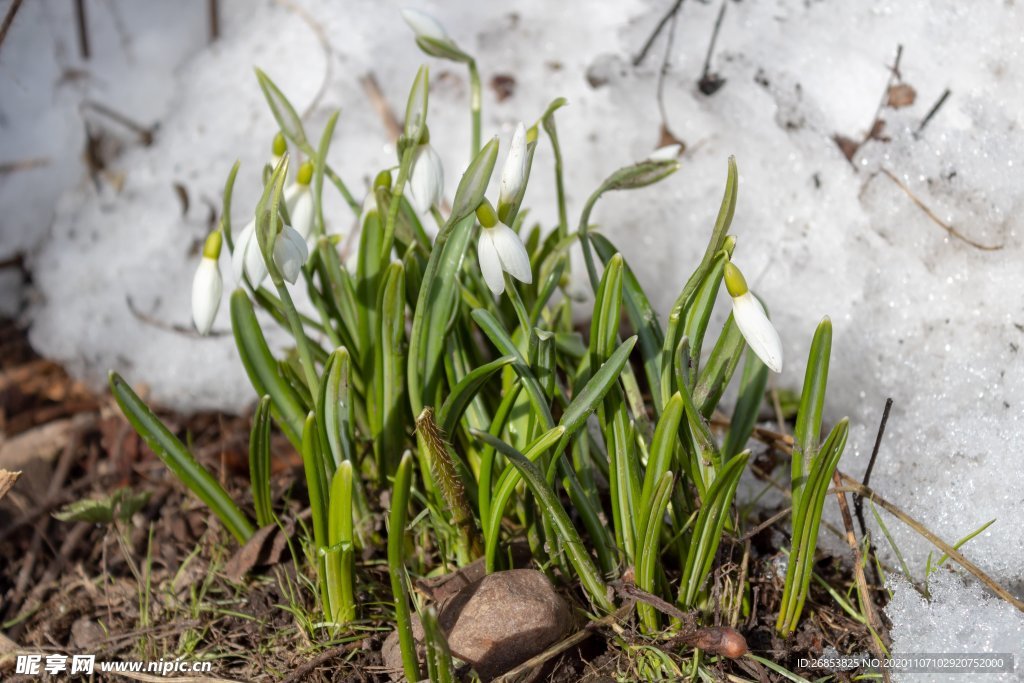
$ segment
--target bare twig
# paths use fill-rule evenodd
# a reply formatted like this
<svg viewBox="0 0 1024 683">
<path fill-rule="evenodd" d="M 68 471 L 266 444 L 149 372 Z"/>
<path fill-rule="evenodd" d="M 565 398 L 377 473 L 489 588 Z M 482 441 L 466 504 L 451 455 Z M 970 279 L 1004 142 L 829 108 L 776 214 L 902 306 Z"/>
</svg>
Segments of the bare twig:
<svg viewBox="0 0 1024 683">
<path fill-rule="evenodd" d="M 81 106 L 84 109 L 90 109 L 101 115 L 106 117 L 131 131 L 136 134 L 143 145 L 148 146 L 152 144 L 157 126 L 146 126 L 135 121 L 123 114 L 102 103 L 92 100 L 85 100 Z"/>
<path fill-rule="evenodd" d="M 670 19 L 671 25 L 669 30 L 664 57 L 659 72 L 657 84 L 657 102 L 662 121 L 661 128 L 662 132 L 661 136 L 663 139 L 667 138 L 671 140 L 680 140 L 670 129 L 668 123 L 668 117 L 664 102 L 664 85 L 666 76 L 670 67 L 671 55 L 674 43 L 678 14 L 678 12 L 672 12 Z"/>
<path fill-rule="evenodd" d="M 738 542 L 743 543 L 747 542 L 763 530 L 771 526 L 788 515 L 792 512 L 792 507 L 790 506 L 773 515 L 763 522 L 759 524 L 739 537 Z"/>
<path fill-rule="evenodd" d="M 402 126 L 399 119 L 387 101 L 373 72 L 369 72 L 359 79 L 369 100 L 383 123 L 389 138 L 392 142 L 397 141 L 402 131 Z"/>
<path fill-rule="evenodd" d="M 870 482 L 870 478 L 879 453 L 882 440 L 893 403 L 893 398 L 887 398 L 871 455 L 862 481 L 863 485 L 868 486 Z M 858 496 L 854 497 L 854 506 L 856 517 L 857 517 L 862 537 L 867 535 L 866 525 L 863 513 L 863 499 Z"/>
<path fill-rule="evenodd" d="M 681 7 L 683 0 L 675 0 L 672 6 L 659 21 L 654 30 L 645 42 L 642 48 L 633 61 L 633 67 L 639 66 L 643 62 L 652 46 L 655 41 L 670 20 L 674 19 Z"/>
<path fill-rule="evenodd" d="M 698 82 L 698 88 L 705 95 L 710 96 L 719 90 L 726 81 L 716 74 L 710 73 L 710 65 L 716 43 L 724 18 L 726 10 L 728 4 L 728 0 L 723 0 L 720 10 L 714 25 L 712 35 L 709 44 L 704 63 L 701 77 Z"/>
<path fill-rule="evenodd" d="M 868 586 L 863 567 L 863 558 L 853 525 L 853 521 L 849 508 L 845 493 L 839 490 L 841 483 L 839 472 L 835 472 L 832 477 L 836 486 L 836 494 L 846 534 L 846 539 L 853 557 L 854 575 L 860 597 L 860 602 L 868 624 L 877 634 L 881 629 L 881 623 L 875 610 L 871 593 Z M 878 646 L 877 642 L 872 638 L 869 643 L 874 657 L 884 659 L 885 655 Z M 884 682 L 888 683 L 890 677 L 887 669 L 883 666 L 881 670 Z"/>
<path fill-rule="evenodd" d="M 881 119 L 881 115 L 887 104 L 890 90 L 894 84 L 901 80 L 900 65 L 903 49 L 903 45 L 898 45 L 893 65 L 889 69 L 889 76 L 885 88 L 870 125 L 861 142 L 862 145 L 876 133 L 876 128 Z"/>
<path fill-rule="evenodd" d="M 90 53 L 85 4 L 85 0 L 74 0 L 74 11 L 81 57 L 84 61 L 90 59 Z"/>
<path fill-rule="evenodd" d="M 0 23 L 0 45 L 2 45 L 17 13 L 22 3 L 22 0 L 13 0 L 13 1 L 3 19 L 2 23 Z"/>
<path fill-rule="evenodd" d="M 922 131 L 943 105 L 951 94 L 951 90 L 947 88 L 928 112 L 922 120 L 915 132 L 914 135 L 919 136 Z"/>
<path fill-rule="evenodd" d="M 896 184 L 911 200 L 920 209 L 935 223 L 942 228 L 951 236 L 963 242 L 980 250 L 987 251 L 997 251 L 1003 249 L 1004 245 L 988 245 L 982 244 L 971 239 L 962 234 L 953 227 L 942 220 L 926 205 L 900 180 L 888 170 L 883 167 L 880 171 Z"/>
<path fill-rule="evenodd" d="M 866 498 L 888 511 L 930 542 L 973 575 L 997 596 L 1005 600 L 1024 613 L 1024 602 L 1014 596 L 976 565 L 968 560 L 959 552 L 897 506 L 882 498 L 871 489 L 850 476 L 838 472 L 844 486 L 841 490 L 851 492 Z"/>
<path fill-rule="evenodd" d="M 48 165 L 51 161 L 46 158 L 30 158 L 9 162 L 0 163 L 0 175 L 5 175 L 11 173 L 28 170 Z"/>
<path fill-rule="evenodd" d="M 219 4 L 218 0 L 208 0 L 208 21 L 210 38 L 210 42 L 216 41 L 220 35 L 220 19 Z"/>
</svg>

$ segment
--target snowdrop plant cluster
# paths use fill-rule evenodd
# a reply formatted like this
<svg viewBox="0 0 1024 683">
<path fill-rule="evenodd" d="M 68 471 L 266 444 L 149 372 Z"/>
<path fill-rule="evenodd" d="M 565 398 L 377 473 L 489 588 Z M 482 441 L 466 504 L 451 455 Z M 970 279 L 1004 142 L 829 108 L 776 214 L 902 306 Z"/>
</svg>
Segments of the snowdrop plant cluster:
<svg viewBox="0 0 1024 683">
<path fill-rule="evenodd" d="M 782 371 L 783 342 L 733 260 L 742 242 L 729 234 L 739 188 L 736 164 L 729 159 L 724 196 L 703 257 L 686 281 L 668 317 L 656 315 L 638 279 L 610 240 L 591 229 L 590 214 L 607 192 L 640 190 L 668 178 L 679 166 L 678 146 L 611 173 L 583 205 L 577 227 L 569 224 L 555 116 L 565 100 L 557 99 L 533 121 L 516 125 L 497 175 L 500 139 L 480 140 L 480 96 L 475 63 L 432 18 L 408 9 L 403 15 L 427 55 L 467 65 L 471 87 L 469 144 L 472 157 L 452 195 L 445 195 L 437 146 L 466 142 L 432 139 L 428 131 L 429 71 L 421 67 L 410 90 L 394 166 L 383 169 L 335 168 L 328 159 L 338 115 L 331 116 L 316 145 L 282 90 L 259 70 L 257 78 L 279 127 L 259 204 L 239 210 L 231 200 L 238 164 L 227 178 L 220 224 L 207 240 L 192 288 L 193 318 L 200 335 L 212 329 L 223 287 L 217 265 L 222 243 L 230 249 L 235 288 L 230 297 L 230 325 L 258 402 L 250 438 L 250 493 L 236 499 L 226 491 L 116 373 L 111 376 L 112 390 L 128 418 L 152 448 L 216 515 L 241 544 L 286 512 L 269 485 L 270 433 L 278 429 L 302 457 L 311 514 L 307 555 L 325 628 L 335 635 L 371 607 L 357 603 L 358 586 L 372 579 L 355 558 L 387 557 L 391 600 L 409 680 L 422 678 L 412 638 L 409 578 L 483 558 L 488 572 L 507 565 L 501 548 L 518 537 L 526 540 L 536 561 L 597 616 L 617 608 L 608 583 L 628 574 L 637 586 L 703 618 L 720 607 L 737 616 L 750 605 L 749 583 L 710 602 L 709 577 L 736 570 L 718 561 L 722 538 L 750 524 L 733 501 L 750 456 L 747 446 L 761 412 L 770 371 Z M 799 468 L 794 457 L 795 528 L 791 601 L 780 608 L 780 631 L 790 633 L 804 607 L 824 489 L 846 441 L 843 433 L 818 444 L 829 346 L 818 331 L 797 422 Z M 576 249 L 581 251 L 594 298 L 590 327 L 583 335 L 573 324 L 573 299 L 566 294 Z M 557 187 L 557 224 L 530 224 L 521 209 L 531 183 L 550 181 Z M 680 628 L 641 602 L 636 617 L 648 633 Z M 733 310 L 721 330 L 709 329 L 723 280 Z M 283 327 L 294 347 L 276 354 L 262 331 L 267 323 Z M 535 149 L 541 143 L 552 146 L 556 168 L 531 173 Z M 325 215 L 323 196 L 336 190 L 352 215 Z M 359 231 L 354 255 L 342 252 L 342 232 L 354 222 Z M 342 178 L 375 177 L 361 201 Z M 723 405 L 725 390 L 742 364 L 736 404 Z M 302 287 L 312 305 L 300 311 L 292 299 L 294 289 Z M 714 414 L 729 416 L 724 433 L 711 427 Z M 439 231 L 432 241 L 423 224 L 434 221 Z M 380 516 L 388 517 L 386 540 L 381 537 Z M 236 233 L 232 217 L 249 217 Z M 417 553 L 409 553 L 408 534 L 416 539 Z"/>
</svg>

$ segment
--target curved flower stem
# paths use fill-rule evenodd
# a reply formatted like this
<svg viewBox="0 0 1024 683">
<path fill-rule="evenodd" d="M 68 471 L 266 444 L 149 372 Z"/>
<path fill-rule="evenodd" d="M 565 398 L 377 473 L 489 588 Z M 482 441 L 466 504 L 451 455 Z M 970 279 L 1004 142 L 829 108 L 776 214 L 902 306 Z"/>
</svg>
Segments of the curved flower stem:
<svg viewBox="0 0 1024 683">
<path fill-rule="evenodd" d="M 472 124 L 471 162 L 475 158 L 481 147 L 481 121 L 482 93 L 479 72 L 475 60 L 470 60 L 468 63 L 471 93 L 471 103 L 470 101 Z"/>
<path fill-rule="evenodd" d="M 300 360 L 310 392 L 315 396 L 319 394 L 319 381 L 308 338 L 306 337 L 303 325 L 296 308 L 284 282 L 277 273 L 272 275 L 273 282 L 278 291 L 288 323 L 291 328 L 298 350 Z"/>
<path fill-rule="evenodd" d="M 347 186 L 337 173 L 329 165 L 325 165 L 325 174 L 329 180 L 333 183 L 356 216 L 360 216 L 361 208 L 360 203 L 356 200 Z"/>
<path fill-rule="evenodd" d="M 505 280 L 505 289 L 511 302 L 516 314 L 524 335 L 524 344 L 527 344 L 530 337 L 532 326 L 530 323 L 530 317 L 526 310 L 525 306 L 511 276 L 506 273 L 502 273 Z"/>
<path fill-rule="evenodd" d="M 396 180 L 392 191 L 385 224 L 385 229 L 382 241 L 382 249 L 381 258 L 382 262 L 386 262 L 392 250 L 395 225 L 404 188 L 412 161 L 415 145 L 410 144 L 403 153 Z"/>
</svg>

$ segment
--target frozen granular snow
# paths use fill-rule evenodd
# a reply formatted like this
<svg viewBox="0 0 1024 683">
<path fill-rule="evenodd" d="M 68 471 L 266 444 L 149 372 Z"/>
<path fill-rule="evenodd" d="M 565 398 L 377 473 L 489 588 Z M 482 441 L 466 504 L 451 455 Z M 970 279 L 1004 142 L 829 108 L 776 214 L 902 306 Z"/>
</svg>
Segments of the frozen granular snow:
<svg viewBox="0 0 1024 683">
<path fill-rule="evenodd" d="M 737 155 L 741 177 L 736 258 L 778 322 L 788 361 L 778 387 L 798 388 L 811 335 L 822 315 L 831 315 L 835 329 L 828 419 L 849 415 L 853 426 L 842 468 L 857 477 L 864 472 L 885 397 L 896 401 L 871 485 L 947 540 L 956 541 L 992 518 L 997 522 L 963 549 L 968 556 L 1019 595 L 1024 593 L 1024 320 L 1021 167 L 1024 163 L 1024 10 L 1012 3 L 783 1 L 729 2 L 711 67 L 726 83 L 710 97 L 696 87 L 719 4 L 683 4 L 662 95 L 669 128 L 688 144 L 679 173 L 656 187 L 602 198 L 592 219 L 622 250 L 664 312 L 702 251 L 717 209 L 729 154 Z M 418 64 L 431 64 L 431 136 L 444 161 L 449 198 L 468 156 L 467 82 L 462 68 L 421 55 L 392 3 L 235 2 L 223 2 L 222 38 L 208 48 L 197 2 L 146 22 L 152 3 L 96 4 L 119 10 L 136 57 L 127 59 L 114 21 L 96 19 L 105 57 L 86 65 L 74 60 L 66 3 L 27 3 L 0 55 L 0 74 L 16 98 L 3 97 L 3 160 L 51 155 L 50 167 L 0 180 L 0 199 L 9 217 L 0 228 L 0 256 L 27 250 L 36 286 L 32 339 L 39 349 L 98 383 L 113 366 L 169 407 L 242 409 L 253 398 L 228 336 L 199 339 L 145 322 L 127 308 L 170 325 L 188 326 L 188 287 L 208 218 L 232 161 L 241 159 L 233 219 L 241 227 L 258 196 L 259 174 L 274 128 L 250 69 L 264 67 L 304 113 L 309 132 L 317 137 L 332 109 L 343 108 L 330 161 L 360 194 L 375 171 L 393 163 L 394 150 L 358 79 L 371 70 L 399 112 Z M 571 216 L 607 174 L 659 146 L 658 78 L 667 40 L 663 34 L 639 68 L 631 62 L 670 2 L 492 4 L 459 0 L 422 6 L 441 19 L 457 42 L 478 57 L 485 84 L 484 133 L 508 139 L 517 120 L 532 122 L 557 95 L 571 103 L 558 114 Z M 998 642 L 1024 658 L 1019 614 L 941 574 L 933 578 L 933 603 L 925 604 L 901 586 L 890 609 L 898 652 L 932 643 L 978 651 Z M 74 161 L 83 140 L 76 109 L 83 98 L 102 96 L 141 121 L 161 121 L 153 146 L 128 145 L 110 169 L 125 178 L 122 190 L 87 181 Z M 874 118 L 898 45 L 902 45 L 901 76 L 918 94 L 912 106 L 882 112 L 885 129 L 847 162 L 832 137 L 864 138 Z M 555 218 L 550 149 L 540 143 L 526 203 L 546 225 Z M 894 519 L 889 526 L 916 579 L 921 579 L 930 546 Z M 337 199 L 328 211 L 329 229 L 348 234 L 355 219 Z M 513 76 L 514 92 L 501 102 L 486 84 L 497 74 Z M 953 94 L 922 132 L 917 127 L 946 88 Z M 93 74 L 71 86 L 57 80 L 68 65 Z M 901 184 L 964 239 L 951 235 L 909 198 Z M 173 184 L 185 186 L 192 204 L 184 217 Z M 967 605 L 979 610 L 967 629 L 954 615 Z M 36 41 L 56 46 L 36 61 Z M 1018 637 L 995 641 L 1000 628 Z M 229 328 L 224 310 L 214 329 Z"/>
</svg>

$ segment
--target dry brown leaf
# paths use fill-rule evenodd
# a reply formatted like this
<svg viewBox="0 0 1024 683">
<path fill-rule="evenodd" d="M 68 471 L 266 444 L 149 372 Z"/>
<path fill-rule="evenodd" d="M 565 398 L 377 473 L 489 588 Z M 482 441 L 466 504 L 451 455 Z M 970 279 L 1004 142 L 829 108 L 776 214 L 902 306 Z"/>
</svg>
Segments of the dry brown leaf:
<svg viewBox="0 0 1024 683">
<path fill-rule="evenodd" d="M 12 488 L 14 484 L 21 475 L 21 471 L 9 471 L 5 469 L 0 469 L 0 500 L 2 500 L 8 491 Z"/>
<path fill-rule="evenodd" d="M 887 106 L 894 109 L 904 108 L 913 105 L 916 99 L 916 90 L 908 84 L 904 83 L 899 83 L 891 86 L 888 90 L 887 99 Z"/>
</svg>

